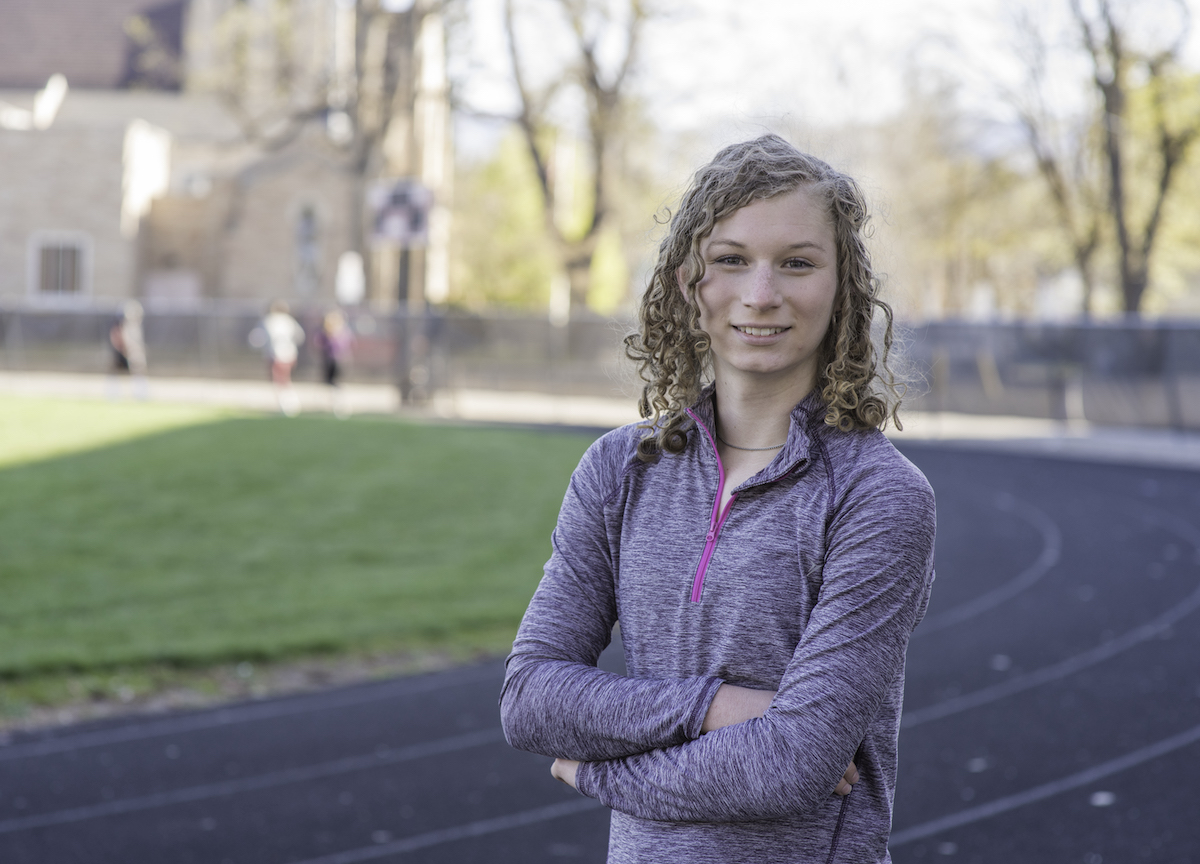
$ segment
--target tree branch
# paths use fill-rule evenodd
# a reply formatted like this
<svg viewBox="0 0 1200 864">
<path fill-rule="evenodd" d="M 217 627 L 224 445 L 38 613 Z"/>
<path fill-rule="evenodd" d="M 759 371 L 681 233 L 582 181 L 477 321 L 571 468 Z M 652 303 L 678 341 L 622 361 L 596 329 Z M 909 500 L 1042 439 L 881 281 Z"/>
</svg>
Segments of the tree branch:
<svg viewBox="0 0 1200 864">
<path fill-rule="evenodd" d="M 1170 191 L 1174 171 L 1186 155 L 1187 151 L 1200 134 L 1200 119 L 1196 119 L 1175 134 L 1169 128 L 1165 92 L 1167 85 L 1168 67 L 1174 56 L 1159 55 L 1149 64 L 1151 96 L 1161 162 L 1154 204 L 1147 222 L 1141 245 L 1141 253 L 1144 260 L 1149 260 L 1159 229 L 1166 199 Z"/>
<path fill-rule="evenodd" d="M 516 32 L 513 0 L 504 0 L 504 21 L 514 82 L 520 102 L 519 110 L 516 121 L 524 135 L 533 164 L 543 199 L 547 226 L 553 236 L 561 243 L 561 235 L 553 217 L 553 194 L 546 159 L 537 141 L 540 123 L 540 111 L 536 111 L 522 70 Z"/>
</svg>

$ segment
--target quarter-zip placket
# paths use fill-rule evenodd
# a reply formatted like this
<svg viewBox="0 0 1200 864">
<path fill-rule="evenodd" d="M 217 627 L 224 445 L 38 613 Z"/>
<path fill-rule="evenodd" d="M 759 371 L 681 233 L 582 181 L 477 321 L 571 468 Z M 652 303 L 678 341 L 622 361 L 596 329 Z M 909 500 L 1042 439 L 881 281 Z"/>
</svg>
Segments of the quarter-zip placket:
<svg viewBox="0 0 1200 864">
<path fill-rule="evenodd" d="M 720 510 L 720 503 L 726 479 L 722 461 L 716 443 L 711 434 L 690 409 L 686 411 L 705 433 L 709 440 L 718 464 L 719 480 L 710 520 L 710 524 L 701 558 L 694 578 L 691 598 L 691 602 L 699 602 L 702 595 L 706 572 L 722 527 L 738 494 L 732 494 L 723 511 Z"/>
</svg>

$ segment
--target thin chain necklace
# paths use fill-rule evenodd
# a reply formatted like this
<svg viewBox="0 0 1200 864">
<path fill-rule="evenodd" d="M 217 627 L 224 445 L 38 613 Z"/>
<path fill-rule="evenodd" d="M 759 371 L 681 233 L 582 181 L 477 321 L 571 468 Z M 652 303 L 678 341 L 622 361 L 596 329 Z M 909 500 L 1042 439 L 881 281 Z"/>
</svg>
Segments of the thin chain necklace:
<svg viewBox="0 0 1200 864">
<path fill-rule="evenodd" d="M 719 442 L 732 449 L 750 452 L 759 452 L 779 449 L 785 446 L 786 441 L 778 445 L 774 445 L 766 447 L 744 447 L 733 445 L 726 441 L 717 433 L 716 437 Z"/>
</svg>

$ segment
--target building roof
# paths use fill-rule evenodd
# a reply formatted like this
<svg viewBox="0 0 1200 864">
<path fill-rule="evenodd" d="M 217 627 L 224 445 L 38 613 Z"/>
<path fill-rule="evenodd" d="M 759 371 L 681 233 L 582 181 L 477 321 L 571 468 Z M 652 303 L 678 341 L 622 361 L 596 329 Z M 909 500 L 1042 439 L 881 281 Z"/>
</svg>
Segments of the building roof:
<svg viewBox="0 0 1200 864">
<path fill-rule="evenodd" d="M 188 0 L 3 0 L 0 22 L 0 88 L 41 88 L 53 73 L 64 74 L 71 88 L 179 90 L 182 79 L 181 63 L 183 30 Z"/>
</svg>

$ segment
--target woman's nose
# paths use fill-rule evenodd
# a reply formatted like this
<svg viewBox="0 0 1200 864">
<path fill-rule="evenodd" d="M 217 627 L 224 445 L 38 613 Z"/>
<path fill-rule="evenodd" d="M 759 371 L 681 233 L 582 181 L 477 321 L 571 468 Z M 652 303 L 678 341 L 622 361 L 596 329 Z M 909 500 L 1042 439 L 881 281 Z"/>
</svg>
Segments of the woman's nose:
<svg viewBox="0 0 1200 864">
<path fill-rule="evenodd" d="M 775 275 L 771 266 L 764 265 L 754 269 L 750 276 L 743 298 L 745 305 L 755 308 L 771 308 L 781 303 Z"/>
</svg>

